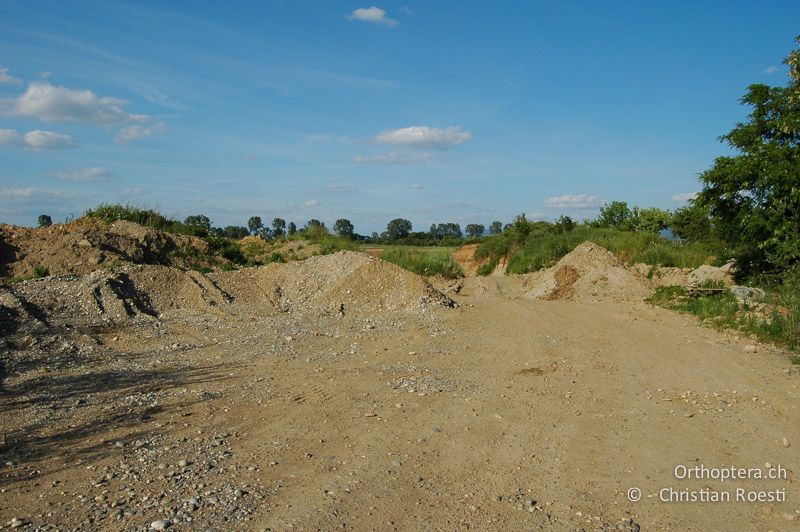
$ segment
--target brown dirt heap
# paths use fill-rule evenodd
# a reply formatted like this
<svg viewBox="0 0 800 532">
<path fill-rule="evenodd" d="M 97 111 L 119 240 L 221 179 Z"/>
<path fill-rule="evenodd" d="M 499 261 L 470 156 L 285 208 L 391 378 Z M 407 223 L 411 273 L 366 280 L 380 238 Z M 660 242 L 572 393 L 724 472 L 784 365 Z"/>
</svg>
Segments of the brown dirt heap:
<svg viewBox="0 0 800 532">
<path fill-rule="evenodd" d="M 588 241 L 579 245 L 552 267 L 541 271 L 523 275 L 523 288 L 528 295 L 539 299 L 585 301 L 631 301 L 640 300 L 650 295 L 650 289 L 645 280 L 627 269 L 619 259 L 606 249 L 594 243 Z"/>
<path fill-rule="evenodd" d="M 453 306 L 454 302 L 435 289 L 422 277 L 365 254 L 344 251 L 331 255 L 314 257 L 302 262 L 274 263 L 264 267 L 205 275 L 194 271 L 183 271 L 165 266 L 129 265 L 111 270 L 101 269 L 86 275 L 55 276 L 23 282 L 11 287 L 0 287 L 0 319 L 11 322 L 35 322 L 45 326 L 66 324 L 87 327 L 100 327 L 132 320 L 151 320 L 175 312 L 225 315 L 236 314 L 268 315 L 289 312 L 299 312 L 311 315 L 336 315 L 341 313 L 364 316 L 387 311 L 422 313 L 435 306 Z"/>
<path fill-rule="evenodd" d="M 73 222 L 40 228 L 27 228 L 9 225 L 0 225 L 0 278 L 32 275 L 36 267 L 45 267 L 54 275 L 87 273 L 104 266 L 123 263 L 150 264 L 161 264 L 179 267 L 200 266 L 211 266 L 201 258 L 213 255 L 207 243 L 196 237 L 170 234 L 126 221 L 120 221 L 110 224 L 97 219 L 83 218 Z"/>
</svg>

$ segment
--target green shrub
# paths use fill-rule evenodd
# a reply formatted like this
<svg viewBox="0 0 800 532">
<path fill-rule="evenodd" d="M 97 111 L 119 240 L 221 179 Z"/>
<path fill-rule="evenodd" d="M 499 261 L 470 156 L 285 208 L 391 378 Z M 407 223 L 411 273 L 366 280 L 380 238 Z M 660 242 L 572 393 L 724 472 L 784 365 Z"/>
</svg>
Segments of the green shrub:
<svg viewBox="0 0 800 532">
<path fill-rule="evenodd" d="M 49 275 L 49 269 L 46 267 L 40 266 L 38 266 L 34 268 L 33 276 L 36 278 L 40 278 L 45 277 Z"/>
</svg>

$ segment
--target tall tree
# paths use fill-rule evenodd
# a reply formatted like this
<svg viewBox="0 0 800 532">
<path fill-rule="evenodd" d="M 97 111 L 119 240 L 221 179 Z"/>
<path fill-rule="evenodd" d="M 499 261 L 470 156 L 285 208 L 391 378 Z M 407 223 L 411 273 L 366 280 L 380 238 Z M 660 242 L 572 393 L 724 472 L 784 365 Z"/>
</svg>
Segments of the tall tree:
<svg viewBox="0 0 800 532">
<path fill-rule="evenodd" d="M 286 232 L 286 223 L 284 219 L 276 217 L 272 222 L 272 226 L 273 230 L 272 233 L 275 238 L 280 238 L 284 236 Z"/>
<path fill-rule="evenodd" d="M 293 222 L 289 222 L 287 232 L 288 230 L 288 235 L 293 235 L 297 233 L 297 227 L 295 223 Z"/>
<path fill-rule="evenodd" d="M 41 227 L 48 227 L 52 225 L 52 217 L 46 214 L 41 214 L 38 218 L 38 226 Z"/>
<path fill-rule="evenodd" d="M 341 218 L 336 220 L 333 227 L 333 231 L 338 235 L 345 238 L 352 238 L 354 234 L 354 225 L 349 221 L 351 220 Z"/>
<path fill-rule="evenodd" d="M 744 273 L 768 270 L 782 270 L 800 262 L 800 46 L 789 53 L 784 62 L 789 68 L 789 79 L 786 87 L 773 87 L 762 84 L 750 85 L 740 102 L 752 108 L 746 122 L 740 123 L 720 139 L 732 147 L 737 155 L 718 157 L 711 168 L 700 175 L 704 187 L 697 199 L 698 204 L 709 208 L 717 233 L 738 250 L 737 267 Z M 800 36 L 795 41 L 800 45 Z"/>
<path fill-rule="evenodd" d="M 247 225 L 250 232 L 253 235 L 257 234 L 263 227 L 262 219 L 258 216 L 253 216 L 248 219 Z"/>
<path fill-rule="evenodd" d="M 465 231 L 468 237 L 472 238 L 476 238 L 482 236 L 485 230 L 485 226 L 481 224 L 467 224 L 465 227 Z"/>
<path fill-rule="evenodd" d="M 390 221 L 387 225 L 387 236 L 389 240 L 394 241 L 408 236 L 412 229 L 412 224 L 409 220 L 397 218 Z"/>
<path fill-rule="evenodd" d="M 494 221 L 490 224 L 489 229 L 489 233 L 493 235 L 499 234 L 502 233 L 503 229 L 503 225 L 501 221 Z"/>
</svg>

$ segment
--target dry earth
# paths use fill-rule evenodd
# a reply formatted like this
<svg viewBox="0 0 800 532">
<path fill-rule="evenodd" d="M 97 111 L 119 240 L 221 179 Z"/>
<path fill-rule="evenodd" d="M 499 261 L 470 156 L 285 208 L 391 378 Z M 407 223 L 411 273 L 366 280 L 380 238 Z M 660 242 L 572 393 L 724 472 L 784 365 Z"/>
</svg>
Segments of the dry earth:
<svg viewBox="0 0 800 532">
<path fill-rule="evenodd" d="M 345 253 L 245 271 L 204 275 L 148 265 L 31 281 L 0 291 L 3 377 L 0 399 L 0 525 L 19 529 L 210 530 L 796 530 L 800 521 L 800 389 L 800 374 L 781 350 L 760 344 L 753 354 L 752 340 L 702 327 L 695 319 L 643 304 L 638 284 L 624 296 L 612 275 L 597 275 L 583 265 L 608 259 L 584 249 L 585 261 L 571 262 L 575 272 L 552 270 L 553 290 L 532 293 L 533 281 L 499 275 L 448 284 L 454 303 L 419 277 L 362 254 Z M 658 493 L 669 487 L 680 490 L 784 491 L 784 502 L 661 502 Z M 785 468 L 785 480 L 675 479 L 675 466 L 700 467 Z M 633 487 L 641 489 L 642 499 L 633 503 L 626 494 Z"/>
</svg>

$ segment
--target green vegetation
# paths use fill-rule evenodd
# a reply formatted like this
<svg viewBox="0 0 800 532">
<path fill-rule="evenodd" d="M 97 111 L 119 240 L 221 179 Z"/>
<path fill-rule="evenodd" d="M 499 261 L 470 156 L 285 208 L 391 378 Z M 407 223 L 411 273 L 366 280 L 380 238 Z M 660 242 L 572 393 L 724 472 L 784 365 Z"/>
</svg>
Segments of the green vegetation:
<svg viewBox="0 0 800 532">
<path fill-rule="evenodd" d="M 575 226 L 570 230 L 564 230 L 570 225 L 564 221 L 560 230 L 558 225 L 544 222 L 529 223 L 521 217 L 503 233 L 486 239 L 476 251 L 477 259 L 490 258 L 490 263 L 481 270 L 482 274 L 491 273 L 501 257 L 509 257 L 507 271 L 511 273 L 525 273 L 550 266 L 583 242 L 589 240 L 608 249 L 624 261 L 631 263 L 643 263 L 655 266 L 695 267 L 709 263 L 721 265 L 728 258 L 723 245 L 717 241 L 683 243 L 662 238 L 657 233 L 629 231 L 584 225 Z"/>
<path fill-rule="evenodd" d="M 48 227 L 52 225 L 52 217 L 46 214 L 42 214 L 38 216 L 37 223 L 38 227 Z"/>
<path fill-rule="evenodd" d="M 0 278 L 0 286 L 8 286 L 16 284 L 33 279 L 41 278 L 46 277 L 50 275 L 48 268 L 41 266 L 36 266 L 32 274 L 18 276 L 9 278 Z"/>
<path fill-rule="evenodd" d="M 787 271 L 800 262 L 800 146 L 800 47 L 791 52 L 784 62 L 789 68 L 789 83 L 784 87 L 772 87 L 761 84 L 751 85 L 740 101 L 752 109 L 746 121 L 739 123 L 727 134 L 720 138 L 736 151 L 736 155 L 717 158 L 713 166 L 700 176 L 704 188 L 698 198 L 698 203 L 709 210 L 714 229 L 735 251 L 740 275 Z"/>
<path fill-rule="evenodd" d="M 729 291 L 696 297 L 688 297 L 683 287 L 661 287 L 647 300 L 652 304 L 695 315 L 703 321 L 719 328 L 734 328 L 746 334 L 756 335 L 760 340 L 783 345 L 796 352 L 800 349 L 800 270 L 796 270 L 781 284 L 770 288 L 764 301 L 743 303 L 738 301 Z M 793 363 L 800 363 L 800 355 L 793 356 Z"/>
<path fill-rule="evenodd" d="M 405 269 L 421 275 L 440 275 L 450 279 L 463 277 L 464 273 L 460 266 L 454 261 L 450 250 L 434 248 L 413 248 L 402 246 L 391 246 L 383 249 L 381 259 L 395 264 Z"/>
</svg>

